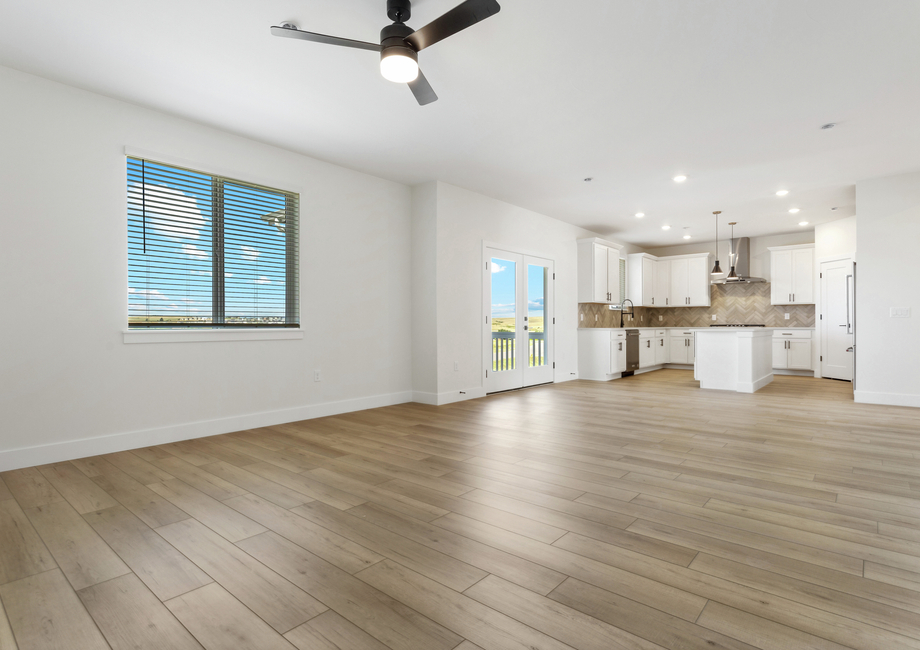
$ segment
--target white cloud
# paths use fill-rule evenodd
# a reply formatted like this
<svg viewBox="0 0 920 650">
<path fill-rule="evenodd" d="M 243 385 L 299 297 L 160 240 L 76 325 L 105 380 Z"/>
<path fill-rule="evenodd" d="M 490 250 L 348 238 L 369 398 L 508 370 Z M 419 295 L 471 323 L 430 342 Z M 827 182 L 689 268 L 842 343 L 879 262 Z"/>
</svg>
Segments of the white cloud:
<svg viewBox="0 0 920 650">
<path fill-rule="evenodd" d="M 503 271 L 507 270 L 507 266 L 503 266 L 494 262 L 492 262 L 491 268 L 491 272 L 494 274 L 503 272 Z"/>
<path fill-rule="evenodd" d="M 226 278 L 233 277 L 233 274 L 228 272 L 225 272 L 224 277 Z"/>
<path fill-rule="evenodd" d="M 260 253 L 256 248 L 248 246 L 242 245 L 241 244 L 242 256 L 243 259 L 249 261 L 256 261 Z"/>
<path fill-rule="evenodd" d="M 254 281 L 257 284 L 270 284 L 271 282 L 268 278 L 264 276 L 260 276 L 259 278 Z"/>
<path fill-rule="evenodd" d="M 196 246 L 188 244 L 183 244 L 182 249 L 184 253 L 190 256 L 195 257 L 202 259 L 209 257 L 207 252 L 197 248 Z"/>
<path fill-rule="evenodd" d="M 154 289 L 133 289 L 129 287 L 129 293 L 134 295 L 140 297 L 165 301 L 170 301 L 167 297 L 159 291 Z"/>
<path fill-rule="evenodd" d="M 133 184 L 128 188 L 129 202 L 134 209 L 139 210 L 146 208 L 146 220 L 147 226 L 170 238 L 200 238 L 200 230 L 206 226 L 206 220 L 194 198 L 170 187 L 148 183 L 146 184 Z"/>
</svg>

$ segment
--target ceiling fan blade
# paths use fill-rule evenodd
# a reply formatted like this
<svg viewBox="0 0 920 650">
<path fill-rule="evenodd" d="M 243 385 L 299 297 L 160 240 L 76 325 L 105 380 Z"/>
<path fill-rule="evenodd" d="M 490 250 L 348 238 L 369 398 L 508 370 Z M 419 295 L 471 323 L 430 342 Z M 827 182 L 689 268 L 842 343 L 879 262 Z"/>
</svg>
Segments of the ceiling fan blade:
<svg viewBox="0 0 920 650">
<path fill-rule="evenodd" d="M 381 46 L 377 44 L 331 36 L 301 30 L 295 27 L 281 26 L 271 26 L 272 35 L 328 44 L 380 52 Z"/>
<path fill-rule="evenodd" d="M 424 106 L 438 100 L 438 97 L 420 69 L 417 79 L 408 83 L 408 85 L 420 105 Z"/>
<path fill-rule="evenodd" d="M 418 51 L 426 48 L 483 20 L 499 12 L 501 7 L 496 0 L 467 0 L 404 39 Z"/>
</svg>

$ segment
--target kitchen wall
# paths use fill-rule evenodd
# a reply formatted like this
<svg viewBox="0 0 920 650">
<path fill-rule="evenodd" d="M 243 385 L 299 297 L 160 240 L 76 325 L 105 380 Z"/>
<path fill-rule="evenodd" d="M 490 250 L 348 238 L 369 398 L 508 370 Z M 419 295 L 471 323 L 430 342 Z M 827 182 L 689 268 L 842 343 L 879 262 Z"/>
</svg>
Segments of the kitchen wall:
<svg viewBox="0 0 920 650">
<path fill-rule="evenodd" d="M 28 465 L 412 400 L 411 245 L 411 188 L 332 165 L 175 117 L 0 67 L 0 306 L 0 469 Z M 301 192 L 301 281 L 302 339 L 125 345 L 122 341 L 127 319 L 126 145 L 190 161 L 204 170 Z M 313 369 L 322 370 L 322 382 L 314 382 Z"/>
<path fill-rule="evenodd" d="M 856 400 L 862 402 L 920 407 L 920 372 L 917 367 L 920 356 L 920 257 L 920 171 L 912 173 L 857 182 L 858 243 L 856 319 Z M 892 309 L 910 309 L 910 317 L 892 317 Z"/>
<path fill-rule="evenodd" d="M 736 323 L 763 324 L 769 327 L 815 327 L 815 307 L 811 305 L 796 305 L 774 306 L 770 304 L 770 283 L 753 284 L 711 285 L 711 307 L 655 308 L 636 308 L 635 320 L 623 324 L 627 327 L 707 327 L 713 324 Z M 579 327 L 619 327 L 620 311 L 610 311 L 606 305 L 579 304 Z M 784 318 L 789 313 L 789 319 Z"/>
</svg>

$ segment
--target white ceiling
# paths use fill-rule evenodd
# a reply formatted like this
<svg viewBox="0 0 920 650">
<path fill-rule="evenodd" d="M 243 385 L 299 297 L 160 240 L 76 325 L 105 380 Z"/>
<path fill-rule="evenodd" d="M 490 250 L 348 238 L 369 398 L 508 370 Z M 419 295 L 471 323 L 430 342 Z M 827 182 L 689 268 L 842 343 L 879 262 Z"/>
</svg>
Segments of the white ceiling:
<svg viewBox="0 0 920 650">
<path fill-rule="evenodd" d="M 501 13 L 419 54 L 422 67 L 441 100 L 420 108 L 407 88 L 382 80 L 375 53 L 271 37 L 268 26 L 291 20 L 303 29 L 376 42 L 386 20 L 384 0 L 160 0 L 144 3 L 115 0 L 0 0 L 0 64 L 209 124 L 328 161 L 409 184 L 439 179 L 636 244 L 655 247 L 681 243 L 686 226 L 694 237 L 712 239 L 712 210 L 723 210 L 722 223 L 737 220 L 736 237 L 795 231 L 802 220 L 815 224 L 855 214 L 855 181 L 920 168 L 920 1 L 903 0 L 501 0 Z M 421 27 L 460 0 L 416 0 L 410 26 Z M 679 172 L 690 178 L 681 186 L 670 180 Z M 819 130 L 827 121 L 839 123 L 833 130 Z M 777 189 L 791 190 L 785 199 L 774 196 Z"/>
</svg>

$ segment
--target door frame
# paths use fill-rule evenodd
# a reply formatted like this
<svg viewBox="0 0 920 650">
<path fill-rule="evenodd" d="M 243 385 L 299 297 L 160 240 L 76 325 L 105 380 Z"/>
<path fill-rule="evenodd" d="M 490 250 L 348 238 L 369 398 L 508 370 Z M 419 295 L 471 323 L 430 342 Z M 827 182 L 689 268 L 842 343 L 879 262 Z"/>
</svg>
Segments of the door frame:
<svg viewBox="0 0 920 650">
<path fill-rule="evenodd" d="M 815 258 L 815 276 L 816 280 L 815 303 L 815 334 L 816 344 L 813 351 L 813 357 L 814 377 L 823 379 L 823 363 L 821 359 L 824 355 L 824 347 L 826 342 L 824 321 L 821 317 L 824 312 L 823 292 L 821 285 L 821 266 L 825 263 L 849 260 L 855 266 L 857 259 L 856 252 L 854 251 L 819 258 Z M 854 377 L 855 381 L 855 353 L 854 355 Z M 855 304 L 854 306 L 854 318 L 855 316 Z"/>
<path fill-rule="evenodd" d="M 545 254 L 521 249 L 515 246 L 510 246 L 482 239 L 480 268 L 482 273 L 481 316 L 480 321 L 483 325 L 481 343 L 481 377 L 483 388 L 487 390 L 487 373 L 491 368 L 492 357 L 491 344 L 492 337 L 491 326 L 491 301 L 486 298 L 491 295 L 491 272 L 488 266 L 492 256 L 488 253 L 489 249 L 525 258 L 522 266 L 526 284 L 527 265 L 526 258 L 536 258 L 552 264 L 552 277 L 546 279 L 546 293 L 550 306 L 544 305 L 544 328 L 546 344 L 549 351 L 547 364 L 552 364 L 552 380 L 545 383 L 556 383 L 555 362 L 555 259 Z M 526 313 L 527 295 L 523 299 Z M 529 349 L 525 344 L 522 349 Z"/>
</svg>

